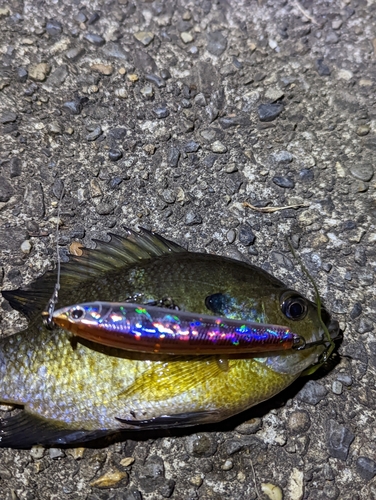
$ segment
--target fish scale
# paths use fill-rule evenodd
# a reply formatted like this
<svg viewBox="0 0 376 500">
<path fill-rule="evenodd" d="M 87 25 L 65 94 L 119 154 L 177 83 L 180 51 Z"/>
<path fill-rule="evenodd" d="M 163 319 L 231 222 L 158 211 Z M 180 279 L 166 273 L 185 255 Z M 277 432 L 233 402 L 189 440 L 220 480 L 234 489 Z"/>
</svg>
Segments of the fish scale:
<svg viewBox="0 0 376 500">
<path fill-rule="evenodd" d="M 302 371 L 316 362 L 325 347 L 316 346 L 306 350 L 272 355 L 260 354 L 250 359 L 229 359 L 224 369 L 217 356 L 176 356 L 133 353 L 74 339 L 67 331 L 57 328 L 50 332 L 44 325 L 40 313 L 50 298 L 56 279 L 54 273 L 48 273 L 25 290 L 5 291 L 3 295 L 13 307 L 26 314 L 31 321 L 26 329 L 0 341 L 0 401 L 17 404 L 24 408 L 20 414 L 0 421 L 0 446 L 26 447 L 35 444 L 74 444 L 122 429 L 157 428 L 183 426 L 220 421 L 271 397 L 292 383 Z M 199 314 L 217 314 L 221 312 L 208 310 L 206 299 L 216 293 L 228 298 L 226 315 L 235 319 L 257 321 L 262 315 L 268 323 L 284 325 L 309 342 L 320 340 L 323 333 L 315 304 L 305 299 L 307 311 L 302 321 L 293 321 L 285 316 L 281 309 L 281 296 L 290 291 L 283 283 L 257 267 L 215 255 L 190 253 L 157 235 L 144 230 L 140 235 L 128 230 L 126 238 L 116 237 L 108 243 L 99 243 L 96 251 L 85 250 L 82 258 L 76 257 L 69 263 L 62 265 L 59 307 L 81 302 L 98 301 L 120 302 L 136 297 L 138 303 L 171 299 L 181 310 Z"/>
</svg>

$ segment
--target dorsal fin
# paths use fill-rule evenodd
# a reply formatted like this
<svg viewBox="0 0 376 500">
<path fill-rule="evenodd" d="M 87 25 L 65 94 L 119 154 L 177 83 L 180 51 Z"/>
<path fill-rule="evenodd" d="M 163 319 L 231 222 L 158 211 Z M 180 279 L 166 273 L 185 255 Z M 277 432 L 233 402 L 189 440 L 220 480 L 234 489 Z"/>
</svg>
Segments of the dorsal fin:
<svg viewBox="0 0 376 500">
<path fill-rule="evenodd" d="M 82 256 L 72 256 L 69 262 L 61 265 L 61 292 L 65 292 L 71 287 L 77 286 L 87 280 L 99 278 L 108 272 L 121 268 L 125 268 L 142 260 L 148 260 L 166 254 L 172 253 L 187 252 L 184 248 L 152 232 L 142 228 L 142 232 L 138 233 L 127 228 L 125 237 L 109 233 L 111 238 L 109 242 L 96 241 L 96 249 L 84 248 Z M 56 271 L 48 271 L 25 289 L 1 291 L 3 296 L 13 308 L 22 313 L 30 320 L 44 310 L 53 292 L 56 281 Z"/>
</svg>

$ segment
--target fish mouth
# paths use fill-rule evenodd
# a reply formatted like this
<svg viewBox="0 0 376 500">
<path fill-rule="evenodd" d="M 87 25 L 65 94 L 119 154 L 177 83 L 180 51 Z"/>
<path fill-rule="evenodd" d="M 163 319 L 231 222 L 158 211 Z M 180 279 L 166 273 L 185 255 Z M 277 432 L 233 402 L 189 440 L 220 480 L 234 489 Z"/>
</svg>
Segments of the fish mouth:
<svg viewBox="0 0 376 500">
<path fill-rule="evenodd" d="M 69 318 L 67 313 L 63 312 L 62 313 L 53 315 L 53 321 L 55 325 L 65 330 L 71 331 L 73 325 Z"/>
</svg>

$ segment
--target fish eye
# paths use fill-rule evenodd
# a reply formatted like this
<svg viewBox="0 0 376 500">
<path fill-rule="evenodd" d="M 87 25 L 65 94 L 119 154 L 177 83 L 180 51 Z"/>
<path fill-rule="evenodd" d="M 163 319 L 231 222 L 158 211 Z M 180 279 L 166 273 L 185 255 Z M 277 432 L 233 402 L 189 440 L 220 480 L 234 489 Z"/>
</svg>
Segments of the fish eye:
<svg viewBox="0 0 376 500">
<path fill-rule="evenodd" d="M 72 319 L 77 320 L 82 318 L 84 314 L 84 310 L 80 307 L 76 307 L 71 311 L 70 315 Z"/>
<path fill-rule="evenodd" d="M 305 317 L 308 311 L 307 301 L 301 295 L 289 293 L 282 295 L 281 300 L 281 309 L 283 313 L 288 319 L 296 321 L 301 320 Z"/>
<path fill-rule="evenodd" d="M 228 308 L 229 304 L 229 298 L 227 295 L 220 293 L 217 293 L 210 295 L 205 298 L 205 305 L 209 310 L 215 314 L 224 314 Z"/>
</svg>

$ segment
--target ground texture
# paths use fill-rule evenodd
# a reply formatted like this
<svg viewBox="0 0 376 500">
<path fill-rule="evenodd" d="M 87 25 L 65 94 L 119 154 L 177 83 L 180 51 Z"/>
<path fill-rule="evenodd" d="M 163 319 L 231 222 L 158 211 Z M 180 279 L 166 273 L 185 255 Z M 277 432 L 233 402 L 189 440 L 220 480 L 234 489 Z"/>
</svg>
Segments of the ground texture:
<svg viewBox="0 0 376 500">
<path fill-rule="evenodd" d="M 64 184 L 59 243 L 63 258 L 75 240 L 93 247 L 92 238 L 105 239 L 108 232 L 121 233 L 124 226 L 151 228 L 194 250 L 228 255 L 258 264 L 311 297 L 311 287 L 292 258 L 284 237 L 288 234 L 316 281 L 324 300 L 345 331 L 333 369 L 298 382 L 276 398 L 220 426 L 147 439 L 128 440 L 102 449 L 0 451 L 0 498 L 5 499 L 109 499 L 277 499 L 376 499 L 375 381 L 376 343 L 373 331 L 376 314 L 375 286 L 376 196 L 374 172 L 376 145 L 376 3 L 371 0 L 300 1 L 285 0 L 99 1 L 11 1 L 0 4 L 0 259 L 2 288 L 14 288 L 27 283 L 54 265 L 57 204 Z M 1 327 L 4 335 L 19 330 L 24 321 L 3 302 Z M 264 214 L 243 205 L 244 201 L 256 207 L 301 205 L 295 208 Z"/>
</svg>

